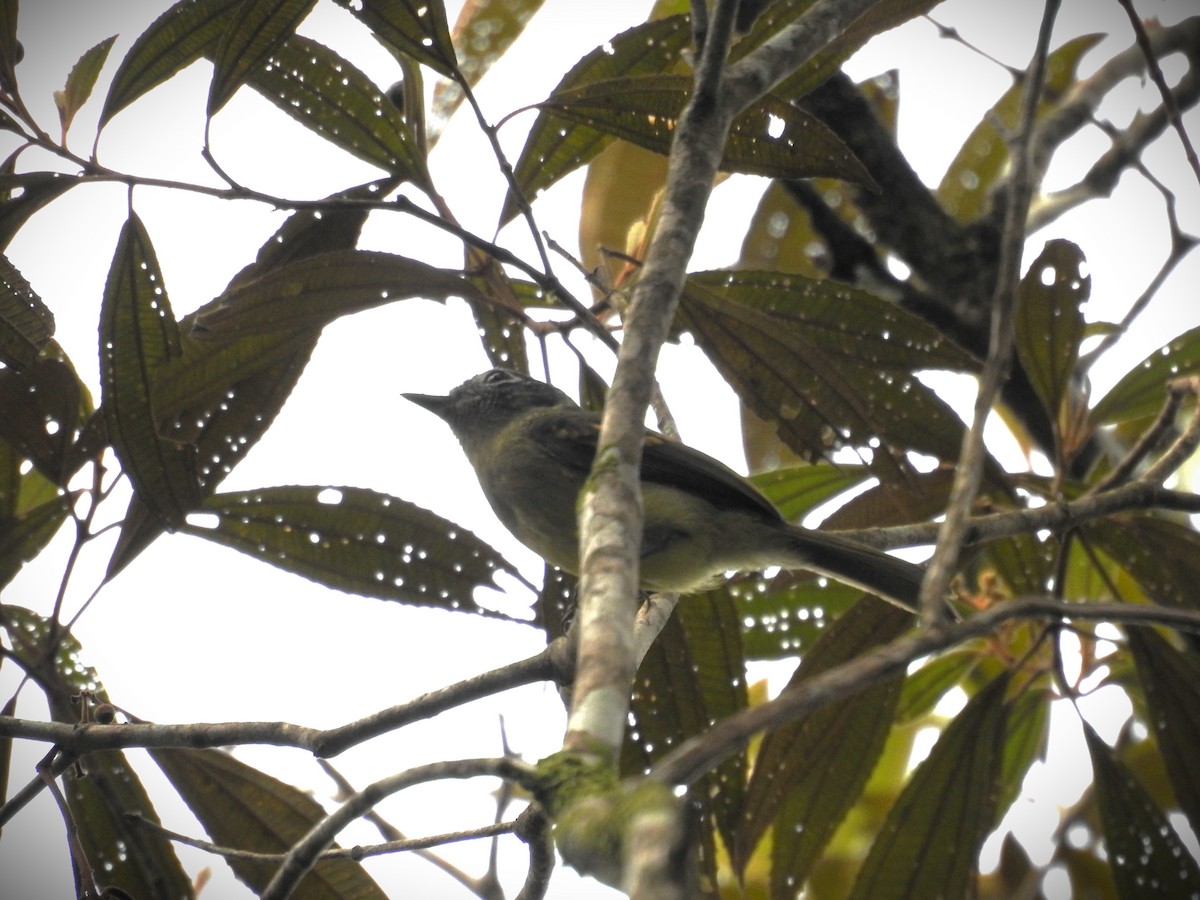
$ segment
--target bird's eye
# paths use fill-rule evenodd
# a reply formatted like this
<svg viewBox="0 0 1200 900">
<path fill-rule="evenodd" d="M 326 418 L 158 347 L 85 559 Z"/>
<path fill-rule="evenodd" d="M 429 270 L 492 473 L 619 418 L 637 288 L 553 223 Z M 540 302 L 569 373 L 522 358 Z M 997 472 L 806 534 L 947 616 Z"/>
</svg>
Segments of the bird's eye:
<svg viewBox="0 0 1200 900">
<path fill-rule="evenodd" d="M 498 384 L 503 382 L 516 380 L 513 373 L 507 370 L 499 369 L 493 369 L 486 373 L 483 377 L 484 384 Z"/>
</svg>

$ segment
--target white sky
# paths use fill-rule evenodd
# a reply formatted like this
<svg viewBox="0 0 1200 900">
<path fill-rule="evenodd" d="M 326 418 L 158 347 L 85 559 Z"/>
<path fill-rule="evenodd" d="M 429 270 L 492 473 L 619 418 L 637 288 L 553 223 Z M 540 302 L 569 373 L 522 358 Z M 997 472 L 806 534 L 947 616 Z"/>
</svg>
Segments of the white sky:
<svg viewBox="0 0 1200 900">
<path fill-rule="evenodd" d="M 162 538 L 102 593 L 74 631 L 116 702 L 144 718 L 161 721 L 279 720 L 333 726 L 539 650 L 534 630 L 335 593 L 196 538 Z M 496 524 L 448 430 L 397 396 L 403 390 L 441 392 L 487 366 L 465 304 L 408 301 L 330 326 L 296 391 L 269 434 L 224 484 L 230 490 L 277 484 L 355 484 L 410 499 L 473 530 L 538 578 L 541 566 Z M 964 138 L 1009 80 L 1004 71 L 917 21 L 872 42 L 848 67 L 855 78 L 901 67 L 900 144 L 922 177 L 934 185 Z M 125 189 L 109 185 L 75 190 L 36 216 L 8 250 L 11 259 L 57 316 L 59 338 L 97 397 L 96 322 L 104 280 L 125 210 Z M 285 216 L 245 202 L 234 206 L 184 193 L 138 189 L 134 202 L 153 239 L 175 314 L 180 317 L 218 294 Z M 554 751 L 561 737 L 563 714 L 556 692 L 536 686 L 454 712 L 348 752 L 332 762 L 357 784 L 443 756 L 498 755 L 501 713 L 513 748 L 532 760 Z M 119 32 L 99 89 L 72 128 L 72 149 L 88 153 L 104 88 L 121 56 L 165 4 L 27 0 L 19 24 L 27 59 L 18 70 L 24 97 L 46 130 L 58 128 L 51 97 L 84 49 Z M 309 134 L 245 88 L 213 122 L 213 151 L 236 179 L 263 191 L 311 199 L 378 176 L 377 172 Z M 1092 279 L 1091 320 L 1117 319 L 1153 276 L 1166 252 L 1161 198 L 1137 176 L 1126 176 L 1112 203 L 1092 204 L 1063 218 L 1030 241 L 1033 255 L 1049 237 L 1067 236 L 1084 246 Z M 201 62 L 142 99 L 109 124 L 98 150 L 106 165 L 139 174 L 214 183 L 199 154 L 209 66 Z M 479 88 L 489 118 L 543 98 L 577 57 L 645 16 L 650 3 L 589 4 L 550 0 L 522 42 Z M 665 350 L 663 384 L 685 439 L 742 469 L 738 434 L 710 423 L 731 421 L 736 403 L 694 348 Z M 468 115 L 453 120 L 432 161 L 434 180 L 463 224 L 490 236 L 504 188 Z M 24 897 L 63 897 L 71 892 L 62 823 L 45 795 L 6 829 L 0 845 L 0 886 L 34 858 L 42 882 Z M 934 15 L 1007 64 L 1024 66 L 1034 45 L 1038 3 L 982 4 L 951 0 Z M 380 812 L 413 836 L 481 824 L 493 816 L 487 785 L 437 785 L 403 793 Z M 1180 268 L 1122 348 L 1121 360 L 1096 373 L 1095 397 L 1168 336 L 1200 322 L 1194 291 L 1200 271 L 1194 254 Z M 733 177 L 716 191 L 693 268 L 713 268 L 733 262 L 763 181 Z M 345 13 L 324 1 L 301 31 L 331 44 L 384 86 L 396 79 L 394 64 Z M 1116 34 L 1085 58 L 1083 72 L 1130 42 L 1129 27 L 1116 1 L 1066 0 L 1054 41 L 1097 29 Z M 363 245 L 456 265 L 461 251 L 439 235 L 392 214 L 368 226 Z M 367 864 L 379 882 L 398 896 L 470 896 L 424 862 L 393 857 Z M 66 528 L 58 542 L 4 591 L 4 601 L 49 611 L 69 546 Z M 1087 775 L 1070 761 L 1083 751 L 1079 743 L 1010 818 L 1027 827 L 1073 799 Z M 1177 192 L 1183 228 L 1200 233 L 1199 194 L 1170 133 L 1143 158 Z M 535 207 L 540 223 L 563 246 L 574 247 L 582 172 L 551 190 Z M 325 795 L 327 784 L 311 759 L 296 751 L 251 747 L 238 756 Z M 137 764 L 169 827 L 200 833 L 145 758 Z M 86 598 L 108 557 L 111 540 L 92 544 L 68 593 L 68 615 Z M 189 873 L 212 864 L 215 878 L 204 896 L 226 898 L 246 894 L 220 862 L 183 847 L 178 851 Z M 1153 88 L 1130 81 L 1103 113 L 1124 126 L 1136 104 L 1153 101 Z M 555 874 L 550 897 L 605 897 L 613 894 L 562 869 Z M 9 790 L 24 784 L 43 748 L 17 747 Z M 445 856 L 479 873 L 487 848 L 481 844 L 446 849 Z M 1138 1 L 1139 13 L 1176 22 L 1190 4 Z M 502 131 L 505 148 L 515 160 L 532 116 L 527 113 Z M 1089 162 L 1107 143 L 1093 127 L 1071 144 Z M 517 847 L 503 875 L 514 892 L 524 874 L 525 854 Z M 519 223 L 501 237 L 522 254 L 529 246 Z M 343 833 L 342 844 L 378 840 L 365 825 Z M 1052 169 L 1051 187 L 1072 182 L 1077 163 Z M 0 671 L 0 697 L 12 691 L 13 666 Z M 27 691 L 20 715 L 46 714 Z M 1103 693 L 1092 703 L 1119 713 L 1121 701 Z M 612 362 L 599 350 L 591 358 L 607 374 Z M 569 385 L 573 369 L 563 364 L 555 373 Z M 584 295 L 564 263 L 557 271 Z M 22 168 L 45 164 L 30 152 Z"/>
</svg>

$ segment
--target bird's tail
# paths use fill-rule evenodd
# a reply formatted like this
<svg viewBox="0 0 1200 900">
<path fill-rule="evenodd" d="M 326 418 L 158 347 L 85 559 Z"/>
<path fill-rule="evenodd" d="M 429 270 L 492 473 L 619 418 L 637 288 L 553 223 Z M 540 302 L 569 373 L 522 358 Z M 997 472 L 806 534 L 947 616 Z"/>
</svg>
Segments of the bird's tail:
<svg viewBox="0 0 1200 900">
<path fill-rule="evenodd" d="M 921 585 L 925 572 L 924 567 L 898 558 L 843 537 L 791 526 L 791 542 L 800 567 L 808 568 L 860 588 L 911 611 L 916 612 Z"/>
</svg>

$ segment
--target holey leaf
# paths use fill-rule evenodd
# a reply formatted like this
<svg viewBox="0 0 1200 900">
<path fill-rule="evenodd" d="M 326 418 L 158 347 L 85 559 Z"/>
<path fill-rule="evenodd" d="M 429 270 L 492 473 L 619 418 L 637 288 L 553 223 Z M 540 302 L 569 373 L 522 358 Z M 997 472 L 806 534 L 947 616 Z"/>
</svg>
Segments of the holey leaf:
<svg viewBox="0 0 1200 900">
<path fill-rule="evenodd" d="M 724 170 L 781 178 L 836 177 L 864 184 L 872 183 L 869 174 L 838 137 L 816 118 L 779 98 L 767 94 L 733 121 L 720 166 Z M 621 138 L 659 153 L 668 154 L 676 125 L 691 92 L 691 79 L 685 76 L 652 74 L 618 77 L 555 93 L 540 106 L 553 111 L 564 119 Z"/>
<path fill-rule="evenodd" d="M 442 75 L 453 77 L 457 66 L 455 51 L 449 32 L 444 3 L 425 0 L 334 0 L 341 6 L 347 9 L 364 23 L 384 45 L 394 52 L 410 56 L 428 65 Z"/>
<path fill-rule="evenodd" d="M 156 373 L 180 353 L 180 337 L 148 234 L 137 217 L 131 214 L 122 230 L 105 287 L 100 325 L 102 405 L 111 444 L 140 499 L 168 529 L 178 525 L 199 496 L 194 448 L 162 440 L 157 433 L 151 402 L 151 387 Z"/>
<path fill-rule="evenodd" d="M 53 315 L 22 275 L 4 255 L 0 255 L 0 361 L 21 370 L 31 366 L 54 332 L 55 324 Z"/>
<path fill-rule="evenodd" d="M 468 531 L 412 503 L 366 489 L 349 487 L 283 486 L 213 495 L 187 523 L 186 532 L 239 550 L 265 562 L 344 591 L 425 606 L 510 618 L 475 602 L 476 588 L 498 588 L 493 578 L 499 571 L 524 580 L 495 550 Z"/>
<path fill-rule="evenodd" d="M 283 44 L 315 4 L 315 0 L 257 0 L 257 2 L 243 2 L 232 14 L 214 53 L 214 72 L 208 97 L 207 114 L 212 117 L 227 102 L 252 72 L 261 68 L 275 50 Z"/>
</svg>

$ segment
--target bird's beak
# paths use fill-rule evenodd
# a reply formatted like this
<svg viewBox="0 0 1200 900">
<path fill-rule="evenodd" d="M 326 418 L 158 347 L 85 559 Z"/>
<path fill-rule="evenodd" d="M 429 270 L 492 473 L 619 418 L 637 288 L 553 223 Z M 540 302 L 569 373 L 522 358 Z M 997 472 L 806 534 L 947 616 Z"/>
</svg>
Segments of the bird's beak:
<svg viewBox="0 0 1200 900">
<path fill-rule="evenodd" d="M 449 396 L 431 395 L 415 393 L 402 393 L 401 396 L 444 419 L 450 402 Z"/>
</svg>

